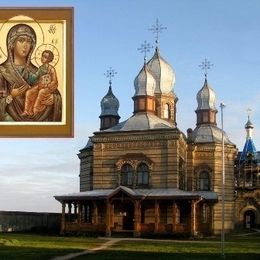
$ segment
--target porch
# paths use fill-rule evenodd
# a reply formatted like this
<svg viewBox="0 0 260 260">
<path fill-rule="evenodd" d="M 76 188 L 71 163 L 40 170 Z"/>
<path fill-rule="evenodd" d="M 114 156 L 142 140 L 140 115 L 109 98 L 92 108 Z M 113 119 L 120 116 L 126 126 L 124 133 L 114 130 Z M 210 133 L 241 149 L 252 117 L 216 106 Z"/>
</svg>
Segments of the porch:
<svg viewBox="0 0 260 260">
<path fill-rule="evenodd" d="M 158 190 L 149 191 L 149 195 L 140 190 L 138 191 L 121 186 L 111 192 L 106 191 L 106 196 L 99 196 L 95 197 L 83 196 L 81 198 L 73 196 L 68 197 L 62 200 L 62 221 L 61 228 L 62 232 L 101 233 L 111 237 L 111 233 L 122 232 L 132 233 L 136 237 L 146 234 L 188 234 L 195 236 L 199 233 L 211 233 L 212 215 L 212 203 L 206 200 L 200 195 L 174 189 L 163 191 L 164 194 Z"/>
</svg>

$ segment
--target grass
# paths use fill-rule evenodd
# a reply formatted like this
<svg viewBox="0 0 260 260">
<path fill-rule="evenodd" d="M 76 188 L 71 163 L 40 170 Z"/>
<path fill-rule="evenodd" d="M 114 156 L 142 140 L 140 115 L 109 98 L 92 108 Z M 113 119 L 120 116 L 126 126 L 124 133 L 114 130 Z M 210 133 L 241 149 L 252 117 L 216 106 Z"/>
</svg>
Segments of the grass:
<svg viewBox="0 0 260 260">
<path fill-rule="evenodd" d="M 84 255 L 74 258 L 77 260 L 87 259 L 88 260 L 140 260 L 167 260 L 165 259 L 190 260 L 194 259 L 201 260 L 209 260 L 221 259 L 220 251 L 221 247 L 219 238 L 211 238 L 213 239 L 193 240 L 184 241 L 180 240 L 140 240 L 122 240 L 104 251 L 100 251 L 93 254 Z M 48 236 L 42 235 L 7 233 L 9 234 L 0 234 L 0 260 L 11 259 L 41 260 L 50 259 L 59 255 L 63 255 L 75 252 L 80 252 L 98 246 L 106 241 L 98 238 L 80 237 Z M 253 233 L 246 236 L 242 236 L 238 234 L 226 236 L 225 251 L 225 259 L 244 260 L 255 260 L 260 259 L 260 234 Z"/>
<path fill-rule="evenodd" d="M 96 247 L 104 242 L 104 240 L 96 238 L 80 237 L 49 236 L 45 235 L 26 234 L 12 233 L 2 234 L 0 236 L 0 260 L 9 259 L 17 259 L 21 260 L 26 259 L 30 260 L 31 259 L 35 260 L 48 259 L 59 255 L 63 255 L 71 253 L 78 252 Z"/>
<path fill-rule="evenodd" d="M 95 254 L 82 256 L 76 258 L 74 259 L 81 260 L 85 259 L 92 260 L 122 260 L 120 259 L 129 260 L 159 260 L 173 259 L 182 260 L 190 260 L 194 259 L 201 260 L 214 260 L 221 259 L 221 245 L 218 238 L 214 238 L 209 241 L 205 240 L 193 240 L 183 241 L 179 240 L 159 241 L 148 240 L 140 241 L 130 241 L 125 240 L 118 243 L 105 251 L 99 252 Z M 256 260 L 260 259 L 260 235 L 256 234 L 245 236 L 228 236 L 225 245 L 225 259 L 229 260 Z"/>
</svg>

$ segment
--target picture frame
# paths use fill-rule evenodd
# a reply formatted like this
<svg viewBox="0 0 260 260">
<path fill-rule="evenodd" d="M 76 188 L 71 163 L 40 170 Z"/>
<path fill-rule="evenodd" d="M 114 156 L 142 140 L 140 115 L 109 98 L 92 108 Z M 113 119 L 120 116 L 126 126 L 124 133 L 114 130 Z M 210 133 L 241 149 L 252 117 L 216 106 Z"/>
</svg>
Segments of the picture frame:
<svg viewBox="0 0 260 260">
<path fill-rule="evenodd" d="M 0 137 L 74 137 L 74 54 L 73 50 L 74 46 L 74 11 L 73 7 L 33 7 L 19 8 L 0 8 Z"/>
</svg>

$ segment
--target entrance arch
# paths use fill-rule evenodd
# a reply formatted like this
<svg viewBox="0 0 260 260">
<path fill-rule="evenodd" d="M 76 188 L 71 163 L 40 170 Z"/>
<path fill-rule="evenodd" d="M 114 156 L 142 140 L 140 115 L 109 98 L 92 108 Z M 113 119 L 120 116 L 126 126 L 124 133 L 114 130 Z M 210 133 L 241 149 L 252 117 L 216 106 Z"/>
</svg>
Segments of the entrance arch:
<svg viewBox="0 0 260 260">
<path fill-rule="evenodd" d="M 248 210 L 244 212 L 244 227 L 247 228 L 254 228 L 255 226 L 255 222 L 256 218 L 255 213 L 253 210 Z"/>
</svg>

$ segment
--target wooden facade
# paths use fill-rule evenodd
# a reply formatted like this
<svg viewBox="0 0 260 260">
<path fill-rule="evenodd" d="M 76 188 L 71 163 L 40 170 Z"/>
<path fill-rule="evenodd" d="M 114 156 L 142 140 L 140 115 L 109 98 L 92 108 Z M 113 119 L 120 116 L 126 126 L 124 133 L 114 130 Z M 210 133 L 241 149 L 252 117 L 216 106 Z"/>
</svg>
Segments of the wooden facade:
<svg viewBox="0 0 260 260">
<path fill-rule="evenodd" d="M 221 233 L 221 144 L 205 144 L 197 145 L 190 143 L 179 129 L 175 128 L 170 130 L 146 131 L 126 133 L 97 132 L 91 139 L 92 145 L 81 150 L 79 154 L 80 162 L 80 193 L 68 196 L 55 196 L 63 204 L 62 232 L 95 232 L 110 235 L 114 232 L 130 232 L 135 236 L 141 236 L 145 234 L 188 234 L 194 236 Z M 233 229 L 234 195 L 233 179 L 234 175 L 233 164 L 235 153 L 234 146 L 225 145 L 226 177 L 225 224 L 226 231 Z M 125 165 L 131 167 L 131 178 L 124 179 L 122 170 Z M 143 164 L 147 166 L 144 172 L 148 175 L 142 181 L 138 167 Z M 202 172 L 208 173 L 206 184 L 200 178 Z M 152 197 L 148 192 L 155 193 Z"/>
</svg>

